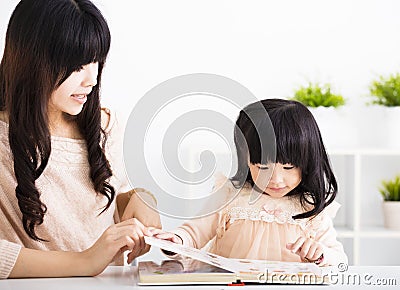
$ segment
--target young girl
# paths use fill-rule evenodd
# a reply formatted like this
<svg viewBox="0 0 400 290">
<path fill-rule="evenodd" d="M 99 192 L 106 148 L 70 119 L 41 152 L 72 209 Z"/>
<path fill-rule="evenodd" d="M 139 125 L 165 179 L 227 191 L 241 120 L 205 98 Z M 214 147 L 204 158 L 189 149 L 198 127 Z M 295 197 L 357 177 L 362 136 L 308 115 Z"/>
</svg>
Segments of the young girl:
<svg viewBox="0 0 400 290">
<path fill-rule="evenodd" d="M 157 237 L 201 249 L 211 240 L 208 250 L 213 253 L 231 258 L 264 259 L 268 260 L 313 262 L 319 265 L 333 265 L 347 262 L 347 257 L 340 242 L 337 241 L 332 221 L 339 207 L 338 203 L 334 201 L 337 191 L 337 183 L 328 160 L 318 127 L 310 111 L 299 102 L 277 99 L 267 99 L 249 105 L 241 111 L 236 123 L 235 134 L 235 142 L 238 158 L 238 169 L 236 175 L 229 180 L 223 177 L 217 177 L 216 187 L 229 199 L 237 191 L 237 187 L 242 184 L 240 191 L 233 201 L 220 211 L 206 217 L 186 222 L 182 226 L 171 232 L 163 232 L 159 230 L 152 230 L 152 234 Z M 271 136 L 269 128 L 273 128 L 277 141 Z M 252 202 L 255 192 L 259 192 L 259 198 Z"/>
<path fill-rule="evenodd" d="M 122 156 L 122 136 L 114 116 L 108 109 L 101 109 L 99 96 L 101 75 L 110 45 L 110 33 L 106 22 L 98 9 L 88 0 L 23 0 L 17 6 L 12 15 L 8 26 L 4 53 L 0 66 L 0 272 L 0 278 L 15 277 L 36 277 L 87 276 L 98 274 L 124 251 L 129 249 L 128 262 L 147 251 L 143 238 L 147 231 L 146 225 L 160 227 L 159 215 L 144 204 L 135 191 L 130 191 L 123 167 Z M 117 213 L 115 198 L 121 196 L 118 210 L 121 214 L 123 223 Z"/>
</svg>

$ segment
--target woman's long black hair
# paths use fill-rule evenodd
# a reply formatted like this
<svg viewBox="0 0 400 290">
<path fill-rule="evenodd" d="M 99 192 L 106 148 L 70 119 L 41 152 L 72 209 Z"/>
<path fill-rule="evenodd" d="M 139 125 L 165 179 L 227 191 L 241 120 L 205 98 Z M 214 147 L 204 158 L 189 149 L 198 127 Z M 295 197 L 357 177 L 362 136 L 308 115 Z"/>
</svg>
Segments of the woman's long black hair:
<svg viewBox="0 0 400 290">
<path fill-rule="evenodd" d="M 113 174 L 105 155 L 104 148 L 106 137 L 101 127 L 101 111 L 99 94 L 102 70 L 109 50 L 111 38 L 108 26 L 100 11 L 88 0 L 22 0 L 16 7 L 10 19 L 6 35 L 5 49 L 0 66 L 0 109 L 7 112 L 9 119 L 9 141 L 14 160 L 14 170 L 17 182 L 16 193 L 25 231 L 33 240 L 43 240 L 35 234 L 35 227 L 43 223 L 43 219 L 47 209 L 40 199 L 40 193 L 34 183 L 43 172 L 48 162 L 51 151 L 51 141 L 48 117 L 48 105 L 51 94 L 75 71 L 79 70 L 84 65 L 95 62 L 99 64 L 97 83 L 88 97 L 82 111 L 76 116 L 70 116 L 78 125 L 80 131 L 86 141 L 90 168 L 90 175 L 96 191 L 106 197 L 108 201 L 103 212 L 111 205 L 115 195 L 114 188 L 107 181 Z"/>
<path fill-rule="evenodd" d="M 311 112 L 302 104 L 296 101 L 277 99 L 266 99 L 246 106 L 240 113 L 235 126 L 234 138 L 238 159 L 238 170 L 231 180 L 235 184 L 242 184 L 245 180 L 254 187 L 254 182 L 249 171 L 248 161 L 253 164 L 265 164 L 269 162 L 285 164 L 289 163 L 301 169 L 302 177 L 301 183 L 287 195 L 296 195 L 300 197 L 300 201 L 304 208 L 309 209 L 311 204 L 312 209 L 292 217 L 296 219 L 312 217 L 318 214 L 335 199 L 337 192 L 337 182 L 331 167 L 318 126 Z"/>
</svg>

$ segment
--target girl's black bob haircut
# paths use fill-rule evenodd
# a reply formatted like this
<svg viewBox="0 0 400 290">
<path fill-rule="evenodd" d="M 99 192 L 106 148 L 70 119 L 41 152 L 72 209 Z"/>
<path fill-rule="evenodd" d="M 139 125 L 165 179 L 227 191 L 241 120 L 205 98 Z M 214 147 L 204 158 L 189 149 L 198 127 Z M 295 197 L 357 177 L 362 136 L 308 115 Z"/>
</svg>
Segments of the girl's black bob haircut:
<svg viewBox="0 0 400 290">
<path fill-rule="evenodd" d="M 250 104 L 241 110 L 235 126 L 234 137 L 238 160 L 238 170 L 232 178 L 233 183 L 239 184 L 244 180 L 255 186 L 248 168 L 248 161 L 253 164 L 263 164 L 272 163 L 291 164 L 301 169 L 302 179 L 301 183 L 287 195 L 292 196 L 299 196 L 301 203 L 305 209 L 313 209 L 293 217 L 296 218 L 307 218 L 317 215 L 335 199 L 337 192 L 337 183 L 328 158 L 318 126 L 313 116 L 306 106 L 296 101 L 279 99 L 267 99 Z"/>
</svg>

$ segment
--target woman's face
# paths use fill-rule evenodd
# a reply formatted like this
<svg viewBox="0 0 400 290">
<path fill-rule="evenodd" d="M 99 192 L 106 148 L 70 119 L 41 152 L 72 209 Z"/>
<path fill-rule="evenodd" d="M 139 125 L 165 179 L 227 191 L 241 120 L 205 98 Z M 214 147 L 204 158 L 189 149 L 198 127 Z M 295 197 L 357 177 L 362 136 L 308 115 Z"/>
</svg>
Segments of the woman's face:
<svg viewBox="0 0 400 290">
<path fill-rule="evenodd" d="M 290 164 L 283 164 L 279 163 L 269 164 L 253 164 L 249 163 L 249 166 L 252 178 L 256 186 L 272 197 L 278 198 L 284 196 L 299 185 L 301 181 L 301 169 Z"/>
<path fill-rule="evenodd" d="M 71 115 L 78 115 L 82 110 L 83 106 L 87 100 L 87 96 L 92 91 L 92 87 L 97 84 L 98 67 L 98 63 L 91 63 L 84 66 L 79 70 L 72 73 L 52 94 L 49 103 L 49 114 L 53 116 L 62 115 L 63 112 Z"/>
</svg>

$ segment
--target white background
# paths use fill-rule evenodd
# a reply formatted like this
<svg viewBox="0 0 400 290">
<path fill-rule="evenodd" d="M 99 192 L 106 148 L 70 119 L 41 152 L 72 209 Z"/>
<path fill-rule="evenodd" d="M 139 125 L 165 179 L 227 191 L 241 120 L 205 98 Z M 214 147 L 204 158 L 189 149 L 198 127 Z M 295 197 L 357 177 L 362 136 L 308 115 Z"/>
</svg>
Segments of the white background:
<svg viewBox="0 0 400 290">
<path fill-rule="evenodd" d="M 367 99 L 369 82 L 380 74 L 386 75 L 398 71 L 400 62 L 400 2 L 395 0 L 320 0 L 242 1 L 228 0 L 224 1 L 206 0 L 199 1 L 175 0 L 164 1 L 96 0 L 97 4 L 107 19 L 112 33 L 112 46 L 103 80 L 103 104 L 128 114 L 138 99 L 154 86 L 170 78 L 180 75 L 199 72 L 219 74 L 234 79 L 248 88 L 259 98 L 274 96 L 290 96 L 295 88 L 310 81 L 330 82 L 335 92 L 340 93 L 349 100 L 349 104 L 364 104 Z M 9 17 L 18 0 L 0 0 L 0 48 L 4 47 L 4 37 Z"/>
</svg>

